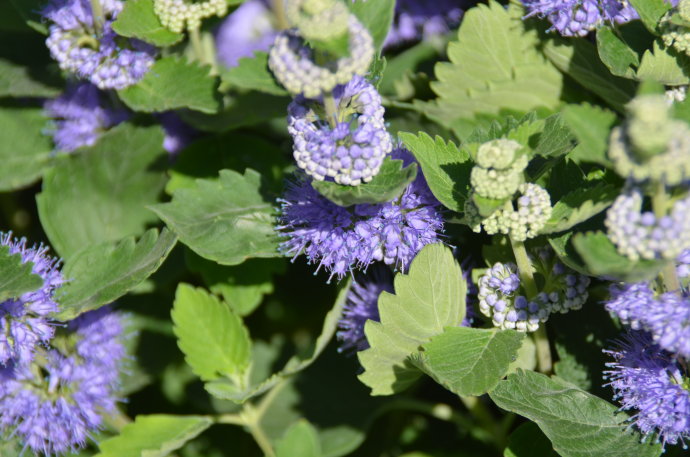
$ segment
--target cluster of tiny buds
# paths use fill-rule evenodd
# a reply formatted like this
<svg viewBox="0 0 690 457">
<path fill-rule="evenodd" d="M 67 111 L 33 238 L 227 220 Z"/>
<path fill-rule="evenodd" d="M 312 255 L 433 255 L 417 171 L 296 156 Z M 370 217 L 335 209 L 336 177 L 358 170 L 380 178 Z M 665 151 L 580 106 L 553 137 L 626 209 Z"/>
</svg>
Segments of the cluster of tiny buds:
<svg viewBox="0 0 690 457">
<path fill-rule="evenodd" d="M 184 0 L 154 0 L 154 11 L 159 18 L 163 26 L 174 32 L 182 32 L 185 28 L 189 30 L 198 29 L 201 25 L 202 20 L 214 15 L 223 16 L 228 12 L 228 5 L 226 0 L 208 0 L 198 3 L 188 3 Z"/>
<path fill-rule="evenodd" d="M 619 252 L 632 260 L 645 259 L 674 259 L 686 248 L 690 246 L 690 195 L 683 199 L 676 201 L 668 214 L 658 218 L 651 212 L 641 212 L 643 197 L 640 191 L 635 188 L 620 195 L 609 209 L 607 213 L 605 222 L 608 232 L 608 237 L 616 246 Z"/>
<path fill-rule="evenodd" d="M 486 232 L 491 235 L 499 233 L 509 235 L 514 241 L 523 241 L 537 236 L 551 216 L 552 208 L 549 194 L 544 188 L 532 183 L 523 183 L 518 187 L 517 210 L 511 203 L 498 209 L 488 217 L 482 220 L 481 224 Z"/>
<path fill-rule="evenodd" d="M 349 11 L 345 4 L 337 0 L 292 0 L 287 2 L 286 7 L 286 15 L 290 24 L 297 28 L 302 36 L 309 40 L 324 40 L 324 41 L 341 37 L 348 31 L 348 25 Z"/>
<path fill-rule="evenodd" d="M 522 147 L 517 141 L 502 139 L 498 139 L 482 144 L 479 148 L 477 154 L 477 164 L 471 171 L 471 184 L 475 192 L 480 196 L 492 199 L 502 199 L 512 197 L 524 180 L 523 173 L 528 164 L 528 159 L 526 155 L 517 153 Z"/>
<path fill-rule="evenodd" d="M 308 98 L 316 98 L 331 91 L 339 84 L 346 84 L 356 75 L 365 75 L 374 56 L 373 38 L 369 32 L 354 15 L 350 15 L 348 19 L 349 45 L 349 56 L 340 58 L 328 65 L 322 66 L 316 63 L 313 51 L 306 46 L 303 38 L 294 30 L 284 31 L 278 35 L 269 53 L 269 66 L 277 79 L 288 91 L 295 95 L 301 94 Z"/>
<path fill-rule="evenodd" d="M 662 33 L 662 39 L 667 47 L 673 47 L 678 51 L 690 55 L 690 26 L 690 3 L 686 0 L 681 0 L 676 8 L 672 9 L 664 15 L 659 24 L 659 28 Z M 677 20 L 673 20 L 674 16 L 687 24 L 684 25 L 679 24 Z"/>
<path fill-rule="evenodd" d="M 626 131 L 629 142 L 637 156 L 642 160 L 644 160 L 664 152 L 676 128 L 681 121 L 673 121 L 670 117 L 670 108 L 665 95 L 643 95 L 635 98 L 627 105 L 628 119 L 626 126 Z"/>
</svg>

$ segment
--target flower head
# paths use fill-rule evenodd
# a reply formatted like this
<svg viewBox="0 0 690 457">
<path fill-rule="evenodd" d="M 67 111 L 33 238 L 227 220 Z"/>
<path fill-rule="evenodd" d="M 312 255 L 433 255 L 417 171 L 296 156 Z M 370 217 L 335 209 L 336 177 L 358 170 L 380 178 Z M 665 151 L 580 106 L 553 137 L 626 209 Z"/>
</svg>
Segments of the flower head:
<svg viewBox="0 0 690 457">
<path fill-rule="evenodd" d="M 90 83 L 85 82 L 71 86 L 60 96 L 45 103 L 44 107 L 48 116 L 53 119 L 53 127 L 51 131 L 56 148 L 61 151 L 70 152 L 81 147 L 94 145 L 102 133 L 108 129 L 126 120 L 129 116 L 128 111 L 112 109 L 105 106 L 102 99 L 102 95 L 98 88 Z"/>
<path fill-rule="evenodd" d="M 335 88 L 334 95 L 337 112 L 337 122 L 333 128 L 324 115 L 316 114 L 321 105 L 300 96 L 289 105 L 288 129 L 294 140 L 293 153 L 298 165 L 308 174 L 318 180 L 324 180 L 327 176 L 339 184 L 354 185 L 369 181 L 378 173 L 384 158 L 393 148 L 392 140 L 385 127 L 384 114 L 380 96 L 374 87 L 360 76 L 355 76 L 348 84 Z"/>
<path fill-rule="evenodd" d="M 523 172 L 529 161 L 526 155 L 517 154 L 522 147 L 518 142 L 511 140 L 499 139 L 482 144 L 479 148 L 477 154 L 477 164 L 472 168 L 470 179 L 473 190 L 482 197 L 493 199 L 501 199 L 512 197 L 524 181 Z"/>
<path fill-rule="evenodd" d="M 42 358 L 31 363 L 15 363 L 0 370 L 0 427 L 7 433 L 19 437 L 33 452 L 48 455 L 62 454 L 82 447 L 90 435 L 101 427 L 103 414 L 109 413 L 115 408 L 119 366 L 125 350 L 119 341 L 122 331 L 120 319 L 105 307 L 85 314 L 69 324 L 67 334 L 54 337 L 62 344 L 53 344 L 53 348 L 45 350 Z"/>
<path fill-rule="evenodd" d="M 64 282 L 58 268 L 58 260 L 47 256 L 47 248 L 41 245 L 30 247 L 26 247 L 26 239 L 15 240 L 10 233 L 0 234 L 0 245 L 9 247 L 9 254 L 20 254 L 22 263 L 32 262 L 32 273 L 39 276 L 42 281 L 41 286 L 35 290 L 27 292 L 20 296 L 8 299 L 0 304 L 0 352 L 0 364 L 4 365 L 13 362 L 27 362 L 31 360 L 38 345 L 47 343 L 54 336 L 54 327 L 50 318 L 51 314 L 58 311 L 58 305 L 54 300 L 55 290 Z"/>
<path fill-rule="evenodd" d="M 430 192 L 423 178 L 420 174 L 398 198 L 390 202 L 377 204 L 359 204 L 348 207 L 339 206 L 319 194 L 307 179 L 298 177 L 294 182 L 290 182 L 281 200 L 278 231 L 285 239 L 280 245 L 281 252 L 295 257 L 305 253 L 310 263 L 317 263 L 339 278 L 356 268 L 364 268 L 377 260 L 404 270 L 423 246 L 438 241 L 443 228 L 443 221 L 440 204 Z M 409 153 L 399 150 L 396 155 Z"/>
<path fill-rule="evenodd" d="M 268 51 L 273 43 L 278 32 L 273 23 L 273 15 L 265 0 L 248 0 L 243 3 L 225 19 L 216 32 L 216 45 L 219 61 L 228 67 L 235 67 L 239 62 L 239 58 L 250 57 L 257 51 Z"/>
<path fill-rule="evenodd" d="M 181 32 L 186 29 L 189 30 L 198 29 L 201 25 L 202 20 L 216 15 L 223 17 L 227 12 L 228 8 L 228 4 L 226 0 L 205 0 L 197 2 L 189 2 L 186 0 L 154 0 L 154 10 L 161 22 L 163 26 L 175 32 Z"/>
<path fill-rule="evenodd" d="M 629 420 L 646 436 L 651 436 L 664 445 L 683 442 L 690 437 L 690 395 L 688 374 L 674 358 L 653 342 L 648 334 L 641 332 L 631 332 L 618 342 L 618 348 L 606 351 L 615 361 L 606 364 L 609 370 L 604 373 L 615 393 L 615 397 L 622 405 L 622 409 L 636 412 Z"/>
<path fill-rule="evenodd" d="M 136 83 L 146 74 L 154 60 L 155 48 L 139 40 L 122 38 L 112 30 L 112 23 L 122 8 L 122 2 L 118 0 L 100 0 L 105 19 L 98 34 L 91 8 L 90 0 L 52 0 L 48 7 L 43 11 L 43 15 L 52 22 L 46 42 L 52 56 L 59 64 L 61 69 L 71 72 L 82 78 L 89 80 L 101 89 L 121 89 Z"/>
</svg>

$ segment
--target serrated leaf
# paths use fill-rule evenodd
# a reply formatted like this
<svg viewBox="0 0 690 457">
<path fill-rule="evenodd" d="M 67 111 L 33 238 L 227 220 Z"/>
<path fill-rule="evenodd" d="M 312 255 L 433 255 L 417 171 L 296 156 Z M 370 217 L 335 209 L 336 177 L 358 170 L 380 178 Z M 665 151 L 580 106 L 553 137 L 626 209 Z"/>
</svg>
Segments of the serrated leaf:
<svg viewBox="0 0 690 457">
<path fill-rule="evenodd" d="M 45 68 L 38 68 L 22 66 L 15 64 L 8 60 L 0 59 L 0 97 L 53 97 L 60 94 L 59 81 L 52 81 L 48 73 Z"/>
<path fill-rule="evenodd" d="M 653 279 L 669 261 L 658 260 L 645 260 L 633 261 L 618 253 L 616 248 L 604 232 L 577 233 L 572 238 L 572 242 L 576 250 L 586 264 L 589 271 L 593 275 L 616 279 L 627 282 L 635 282 Z"/>
<path fill-rule="evenodd" d="M 210 75 L 210 67 L 202 66 L 195 62 L 189 62 L 179 57 L 165 57 L 156 61 L 146 74 L 138 83 L 118 91 L 119 98 L 132 109 L 136 111 L 151 112 L 159 112 L 176 109 L 185 108 L 211 114 L 216 112 L 221 108 L 220 96 L 217 90 L 219 83 L 218 78 Z"/>
<path fill-rule="evenodd" d="M 619 191 L 615 186 L 599 182 L 601 183 L 587 183 L 587 187 L 580 188 L 567 194 L 558 201 L 553 207 L 552 214 L 550 219 L 540 233 L 544 234 L 560 232 L 567 230 L 580 223 L 600 213 L 610 206 L 618 195 Z"/>
<path fill-rule="evenodd" d="M 58 320 L 70 320 L 82 313 L 110 303 L 124 295 L 154 273 L 161 265 L 176 243 L 176 237 L 169 231 L 164 229 L 159 237 L 157 229 L 151 229 L 144 234 L 137 243 L 133 237 L 129 237 L 117 243 L 104 243 L 88 247 L 70 258 L 62 269 L 62 275 L 69 281 L 57 291 L 57 299 L 61 306 L 61 312 L 56 316 Z"/>
<path fill-rule="evenodd" d="M 417 177 L 417 164 L 413 163 L 403 169 L 403 160 L 393 160 L 387 157 L 384 161 L 378 174 L 368 183 L 361 184 L 357 186 L 348 186 L 326 181 L 315 181 L 311 184 L 319 193 L 334 203 L 344 207 L 364 203 L 385 203 L 393 200 L 402 194 L 407 187 Z"/>
<path fill-rule="evenodd" d="M 534 422 L 526 422 L 517 428 L 508 438 L 508 445 L 504 451 L 504 457 L 558 457 L 553 448 L 549 440 Z"/>
<path fill-rule="evenodd" d="M 274 211 L 272 201 L 262 194 L 262 182 L 261 175 L 248 168 L 243 175 L 230 170 L 221 170 L 219 180 L 197 180 L 194 188 L 180 188 L 174 192 L 172 202 L 156 205 L 152 208 L 178 236 L 181 241 L 201 256 L 225 265 L 236 265 L 249 258 L 267 258 L 280 256 L 277 250 L 278 238 L 274 228 Z"/>
<path fill-rule="evenodd" d="M 567 105 L 562 112 L 562 117 L 579 142 L 579 146 L 568 156 L 574 160 L 593 162 L 606 166 L 612 165 L 607 157 L 609 134 L 617 119 L 615 113 L 587 104 L 581 105 Z"/>
<path fill-rule="evenodd" d="M 165 175 L 153 166 L 157 161 L 168 159 L 162 148 L 163 134 L 160 127 L 136 127 L 129 124 L 123 124 L 104 134 L 95 146 L 80 149 L 80 153 L 62 158 L 44 177 L 42 192 L 36 197 L 41 224 L 56 251 L 66 260 L 79 251 L 91 245 L 119 240 L 128 236 L 142 234 L 147 225 L 156 221 L 156 217 L 146 206 L 155 202 L 164 185 Z"/>
<path fill-rule="evenodd" d="M 442 334 L 432 337 L 431 341 L 422 346 L 422 351 L 412 358 L 413 362 L 445 388 L 458 395 L 481 395 L 491 390 L 505 376 L 512 361 L 515 360 L 525 334 L 513 330 L 499 331 L 495 329 L 480 329 L 464 327 L 452 327 L 446 329 Z"/>
<path fill-rule="evenodd" d="M 369 2 L 347 2 L 351 10 L 366 27 L 370 32 L 374 40 L 374 45 L 377 50 L 381 49 L 393 21 L 396 0 L 378 0 Z"/>
<path fill-rule="evenodd" d="M 282 439 L 277 442 L 275 450 L 276 457 L 321 457 L 321 446 L 317 432 L 311 424 L 305 420 L 300 420 L 288 429 Z"/>
<path fill-rule="evenodd" d="M 652 33 L 657 34 L 658 24 L 663 15 L 672 8 L 671 3 L 664 0 L 630 0 L 630 3 L 639 15 L 646 28 Z"/>
<path fill-rule="evenodd" d="M 113 30 L 119 35 L 132 38 L 136 38 L 151 44 L 161 47 L 169 46 L 179 42 L 184 38 L 183 34 L 170 31 L 162 25 L 158 17 L 154 11 L 154 4 L 153 0 L 128 0 L 112 25 Z"/>
<path fill-rule="evenodd" d="M 534 154 L 547 158 L 556 157 L 566 154 L 572 150 L 575 146 L 575 138 L 569 127 L 568 127 L 560 114 L 555 114 L 545 119 L 543 127 L 539 135 L 536 146 L 533 148 Z M 530 146 L 529 140 L 525 145 Z"/>
<path fill-rule="evenodd" d="M 303 357 L 295 356 L 290 359 L 281 370 L 265 379 L 245 389 L 224 381 L 215 381 L 206 383 L 205 388 L 208 392 L 218 398 L 232 401 L 238 403 L 243 403 L 270 390 L 280 382 L 300 372 L 310 366 L 323 352 L 335 334 L 350 285 L 349 280 L 342 287 L 332 308 L 325 317 L 321 332 L 315 343 L 313 350 Z M 250 373 L 250 379 L 254 378 L 254 373 Z"/>
<path fill-rule="evenodd" d="M 18 297 L 27 292 L 38 289 L 42 286 L 43 282 L 41 277 L 32 273 L 33 263 L 30 262 L 22 263 L 21 254 L 17 253 L 13 255 L 10 254 L 8 246 L 0 246 L 0 303 L 10 298 Z"/>
<path fill-rule="evenodd" d="M 490 394 L 492 399 L 500 408 L 522 415 L 535 422 L 551 441 L 556 452 L 564 457 L 657 457 L 661 454 L 661 445 L 652 443 L 640 443 L 640 434 L 627 432 L 625 421 L 629 416 L 618 411 L 617 407 L 558 378 L 551 378 L 535 372 L 521 370 L 502 381 Z"/>
<path fill-rule="evenodd" d="M 598 28 L 596 36 L 598 53 L 602 61 L 614 75 L 629 78 L 634 78 L 636 70 L 640 63 L 639 55 L 632 49 L 614 32 L 613 28 L 607 26 Z"/>
<path fill-rule="evenodd" d="M 268 67 L 268 54 L 265 52 L 257 52 L 251 57 L 246 57 L 239 59 L 238 64 L 231 68 L 222 71 L 221 76 L 223 82 L 233 88 L 248 90 L 254 90 L 280 96 L 286 95 L 289 93 L 277 83 L 272 73 Z"/>
<path fill-rule="evenodd" d="M 462 121 L 469 121 L 470 127 L 479 123 L 481 117 L 497 117 L 503 111 L 525 113 L 537 109 L 553 110 L 560 104 L 563 76 L 544 57 L 538 50 L 540 43 L 536 30 L 528 30 L 523 22 L 524 10 L 514 3 L 507 8 L 492 0 L 488 6 L 481 4 L 467 11 L 463 19 L 458 35 L 458 40 L 450 43 L 448 47 L 449 62 L 438 63 L 435 68 L 436 81 L 431 86 L 438 97 L 434 102 L 422 104 L 426 114 L 446 127 L 453 128 L 460 138 L 464 137 L 472 130 L 462 125 Z"/>
<path fill-rule="evenodd" d="M 468 152 L 459 148 L 451 141 L 445 142 L 439 135 L 434 139 L 422 131 L 417 135 L 402 132 L 398 135 L 407 148 L 412 152 L 422 168 L 426 181 L 435 197 L 446 207 L 457 212 L 464 212 L 464 205 L 469 189 L 470 173 L 473 166 Z"/>
<path fill-rule="evenodd" d="M 667 85 L 674 86 L 686 84 L 690 83 L 690 58 L 675 51 L 664 47 L 660 40 L 655 40 L 651 50 L 646 50 L 642 56 L 641 62 L 636 75 L 637 79 L 644 81 L 652 81 Z"/>
<path fill-rule="evenodd" d="M 370 320 L 365 323 L 365 334 L 371 347 L 357 354 L 364 371 L 358 378 L 372 389 L 372 395 L 388 395 L 398 392 L 407 387 L 422 374 L 407 358 L 434 337 L 443 333 L 446 328 L 460 325 L 465 315 L 465 298 L 467 286 L 460 267 L 454 258 L 450 249 L 442 244 L 433 244 L 424 247 L 411 263 L 409 274 L 397 274 L 394 281 L 395 295 L 385 292 L 379 296 L 378 305 L 381 321 L 375 322 Z"/>
<path fill-rule="evenodd" d="M 248 332 L 241 319 L 231 311 L 227 304 L 223 303 L 214 296 L 204 291 L 183 283 L 178 286 L 171 316 L 174 324 L 173 330 L 178 339 L 178 345 L 185 355 L 185 359 L 195 373 L 204 381 L 216 380 L 221 376 L 240 380 L 250 363 L 251 341 Z"/>
<path fill-rule="evenodd" d="M 0 112 L 0 165 L 0 192 L 14 190 L 31 184 L 39 179 L 45 170 L 50 164 L 53 147 L 51 138 L 44 134 L 47 124 L 47 120 L 40 108 L 11 108 L 1 107 Z"/>
<path fill-rule="evenodd" d="M 634 97 L 636 89 L 636 82 L 613 75 L 600 59 L 595 46 L 584 39 L 575 39 L 553 38 L 543 43 L 543 49 L 545 54 L 554 65 L 561 71 L 570 76 L 583 86 L 603 99 L 612 107 L 620 112 L 624 111 L 624 105 Z"/>
<path fill-rule="evenodd" d="M 187 442 L 193 439 L 213 424 L 212 418 L 200 416 L 178 416 L 159 414 L 155 415 L 138 415 L 134 422 L 125 426 L 119 435 L 99 443 L 100 453 L 95 457 L 163 457 L 180 448 Z"/>
</svg>

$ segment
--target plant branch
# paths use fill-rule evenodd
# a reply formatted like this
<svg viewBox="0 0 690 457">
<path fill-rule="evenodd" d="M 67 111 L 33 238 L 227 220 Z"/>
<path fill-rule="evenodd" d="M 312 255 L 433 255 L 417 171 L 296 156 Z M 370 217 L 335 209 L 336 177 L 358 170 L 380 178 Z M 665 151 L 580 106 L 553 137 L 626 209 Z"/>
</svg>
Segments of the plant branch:
<svg viewBox="0 0 690 457">
<path fill-rule="evenodd" d="M 660 273 L 659 282 L 667 292 L 676 292 L 680 291 L 680 283 L 677 275 L 675 262 L 670 262 Z M 666 215 L 668 202 L 668 196 L 666 190 L 666 186 L 660 182 L 656 184 L 656 188 L 652 197 L 652 205 L 657 221 Z"/>
</svg>

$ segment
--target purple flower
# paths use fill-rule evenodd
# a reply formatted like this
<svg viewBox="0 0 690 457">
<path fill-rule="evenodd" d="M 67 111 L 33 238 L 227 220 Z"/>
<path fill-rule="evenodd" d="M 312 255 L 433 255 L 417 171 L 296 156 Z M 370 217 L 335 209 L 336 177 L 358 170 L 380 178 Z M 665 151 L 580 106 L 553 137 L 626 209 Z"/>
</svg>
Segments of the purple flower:
<svg viewBox="0 0 690 457">
<path fill-rule="evenodd" d="M 47 343 L 54 336 L 54 327 L 50 319 L 51 314 L 58 311 L 58 305 L 54 300 L 55 290 L 64 282 L 58 269 L 59 261 L 46 255 L 48 248 L 41 245 L 26 248 L 26 239 L 13 239 L 11 233 L 0 234 L 0 245 L 9 247 L 9 254 L 20 254 L 22 263 L 32 262 L 32 273 L 41 277 L 42 283 L 38 289 L 25 293 L 19 297 L 10 298 L 0 304 L 0 364 L 4 365 L 13 362 L 27 362 L 31 360 L 38 345 Z"/>
<path fill-rule="evenodd" d="M 459 0 L 397 0 L 394 21 L 384 43 L 384 47 L 392 47 L 445 34 L 458 25 L 463 14 L 463 10 L 475 3 L 475 1 Z"/>
<path fill-rule="evenodd" d="M 216 47 L 219 61 L 228 67 L 233 67 L 237 65 L 240 58 L 253 56 L 256 51 L 268 51 L 274 42 L 277 31 L 273 23 L 273 13 L 264 0 L 247 0 L 225 19 L 216 32 Z"/>
<path fill-rule="evenodd" d="M 615 393 L 615 397 L 622 405 L 621 409 L 637 411 L 629 420 L 647 437 L 652 436 L 664 445 L 682 443 L 690 437 L 690 392 L 687 388 L 689 380 L 687 373 L 677 361 L 655 343 L 648 334 L 641 332 L 631 332 L 618 342 L 618 349 L 605 351 L 616 361 L 606 364 L 610 369 L 604 373 Z"/>
<path fill-rule="evenodd" d="M 70 152 L 81 147 L 94 145 L 104 131 L 124 121 L 130 116 L 126 110 L 111 109 L 104 106 L 101 93 L 95 85 L 85 82 L 68 87 L 62 95 L 46 102 L 44 106 L 47 116 L 53 119 L 53 127 L 50 131 L 57 149 L 61 151 Z"/>
<path fill-rule="evenodd" d="M 440 203 L 434 198 L 421 175 L 405 189 L 400 197 L 391 202 L 378 204 L 358 204 L 347 208 L 339 206 L 319 194 L 306 178 L 298 178 L 288 186 L 282 199 L 277 229 L 282 237 L 286 238 L 278 247 L 282 253 L 296 257 L 305 253 L 310 263 L 317 263 L 339 279 L 355 268 L 364 268 L 376 261 L 381 261 L 405 271 L 414 257 L 425 245 L 438 241 L 443 228 L 443 222 Z M 394 153 L 396 157 L 410 153 L 400 150 Z"/>
<path fill-rule="evenodd" d="M 102 426 L 103 415 L 112 412 L 115 408 L 119 366 L 125 350 L 119 340 L 122 330 L 120 318 L 105 307 L 83 315 L 68 325 L 67 333 L 56 335 L 52 348 L 44 350 L 43 356 L 32 363 L 19 363 L 8 366 L 0 370 L 0 427 L 10 434 L 19 437 L 32 452 L 48 455 L 62 454 L 82 447 L 90 436 Z"/>
<path fill-rule="evenodd" d="M 72 72 L 82 78 L 89 80 L 101 89 L 122 89 L 139 81 L 146 73 L 154 62 L 155 48 L 141 41 L 118 36 L 112 29 L 112 23 L 124 4 L 118 0 L 100 0 L 104 18 L 100 32 L 95 27 L 90 0 L 53 0 L 43 11 L 43 16 L 53 22 L 49 29 L 49 35 L 46 42 L 53 58 L 58 61 L 61 69 Z"/>
<path fill-rule="evenodd" d="M 317 180 L 323 180 L 328 177 L 341 184 L 354 185 L 370 181 L 378 172 L 385 156 L 393 149 L 391 137 L 386 130 L 381 97 L 373 86 L 360 76 L 355 76 L 347 85 L 335 87 L 334 94 L 337 117 L 334 127 L 330 125 L 329 120 L 317 114 L 321 109 L 321 103 L 299 97 L 290 104 L 288 110 L 288 130 L 293 138 L 293 155 L 299 167 Z"/>
</svg>

